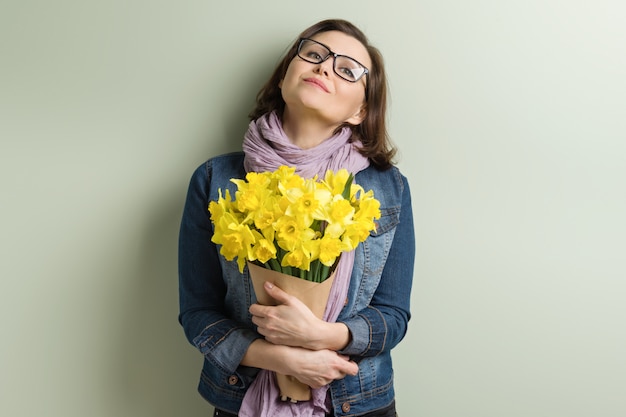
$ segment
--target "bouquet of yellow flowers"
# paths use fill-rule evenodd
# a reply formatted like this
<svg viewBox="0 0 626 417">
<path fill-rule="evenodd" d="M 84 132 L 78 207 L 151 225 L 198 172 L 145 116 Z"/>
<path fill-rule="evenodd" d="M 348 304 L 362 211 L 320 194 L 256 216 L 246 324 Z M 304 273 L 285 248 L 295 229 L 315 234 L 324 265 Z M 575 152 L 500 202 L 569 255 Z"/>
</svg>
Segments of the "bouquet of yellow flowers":
<svg viewBox="0 0 626 417">
<path fill-rule="evenodd" d="M 223 195 L 220 188 L 218 200 L 210 202 L 209 209 L 214 227 L 212 242 L 221 245 L 220 252 L 229 262 L 236 258 L 241 273 L 248 262 L 250 276 L 258 303 L 266 305 L 275 305 L 275 301 L 263 290 L 263 281 L 272 281 L 281 289 L 301 300 L 318 318 L 322 318 L 334 277 L 333 271 L 341 254 L 355 249 L 375 228 L 375 220 L 380 218 L 380 202 L 375 199 L 371 190 L 366 192 L 362 187 L 353 183 L 353 176 L 347 170 L 327 171 L 322 181 L 317 178 L 305 179 L 296 174 L 294 167 L 280 166 L 276 171 L 259 173 L 249 172 L 244 179 L 230 179 L 238 187 L 233 200 L 228 188 Z M 288 399 L 293 402 L 310 400 L 311 396 L 310 388 L 292 376 L 276 374 L 281 399 Z"/>
<path fill-rule="evenodd" d="M 346 170 L 327 171 L 323 180 L 317 178 L 305 179 L 296 174 L 294 167 L 280 166 L 276 171 L 259 173 L 249 172 L 244 179 L 231 179 L 237 186 L 234 201 L 228 189 L 223 196 L 220 188 L 218 201 L 210 202 L 209 209 L 214 227 L 212 242 L 221 245 L 220 252 L 227 260 L 236 259 L 241 273 L 247 261 L 280 272 L 314 282 L 322 282 L 329 277 L 341 253 L 353 250 L 375 229 L 375 220 L 380 218 L 380 202 L 374 198 L 372 190 L 366 192 L 363 188 L 353 182 L 353 175 Z"/>
</svg>

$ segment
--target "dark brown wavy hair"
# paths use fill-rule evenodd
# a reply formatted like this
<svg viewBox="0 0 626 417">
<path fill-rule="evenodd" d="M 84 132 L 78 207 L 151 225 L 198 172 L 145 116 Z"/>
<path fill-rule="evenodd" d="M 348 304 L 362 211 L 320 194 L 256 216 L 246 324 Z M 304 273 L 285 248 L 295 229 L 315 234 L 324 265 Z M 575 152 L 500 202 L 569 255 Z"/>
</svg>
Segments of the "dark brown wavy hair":
<svg viewBox="0 0 626 417">
<path fill-rule="evenodd" d="M 386 126 L 387 88 L 387 83 L 382 56 L 378 49 L 371 45 L 363 32 L 351 23 L 345 20 L 338 19 L 322 20 L 302 32 L 277 66 L 267 83 L 261 88 L 256 98 L 256 106 L 249 116 L 251 120 L 255 120 L 269 112 L 275 111 L 281 118 L 285 107 L 279 84 L 286 73 L 288 66 L 297 54 L 297 49 L 300 38 L 310 38 L 322 32 L 339 31 L 358 40 L 367 50 L 372 62 L 367 81 L 365 104 L 366 115 L 363 121 L 358 125 L 344 124 L 339 126 L 338 130 L 346 126 L 352 130 L 352 140 L 359 140 L 362 144 L 361 154 L 370 159 L 371 163 L 381 169 L 386 169 L 392 166 L 396 150 L 390 140 Z"/>
</svg>

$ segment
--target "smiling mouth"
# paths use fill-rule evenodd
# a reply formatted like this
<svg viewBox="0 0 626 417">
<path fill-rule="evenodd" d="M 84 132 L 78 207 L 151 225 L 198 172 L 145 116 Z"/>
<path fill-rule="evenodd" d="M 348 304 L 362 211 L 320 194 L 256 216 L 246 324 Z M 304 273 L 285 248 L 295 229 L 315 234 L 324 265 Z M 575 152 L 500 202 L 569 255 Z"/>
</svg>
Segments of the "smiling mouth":
<svg viewBox="0 0 626 417">
<path fill-rule="evenodd" d="M 320 81 L 314 78 L 307 78 L 303 80 L 305 81 L 305 82 L 313 85 L 316 86 L 324 91 L 328 93 L 329 91 L 324 84 Z"/>
</svg>

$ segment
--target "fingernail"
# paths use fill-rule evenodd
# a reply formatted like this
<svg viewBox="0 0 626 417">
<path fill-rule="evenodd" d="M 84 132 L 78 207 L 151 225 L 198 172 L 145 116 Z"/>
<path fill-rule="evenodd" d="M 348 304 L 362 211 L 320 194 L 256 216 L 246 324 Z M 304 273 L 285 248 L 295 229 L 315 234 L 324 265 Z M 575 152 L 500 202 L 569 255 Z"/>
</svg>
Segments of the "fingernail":
<svg viewBox="0 0 626 417">
<path fill-rule="evenodd" d="M 272 283 L 268 281 L 265 282 L 265 287 L 268 289 L 273 289 L 273 287 L 274 287 Z"/>
</svg>

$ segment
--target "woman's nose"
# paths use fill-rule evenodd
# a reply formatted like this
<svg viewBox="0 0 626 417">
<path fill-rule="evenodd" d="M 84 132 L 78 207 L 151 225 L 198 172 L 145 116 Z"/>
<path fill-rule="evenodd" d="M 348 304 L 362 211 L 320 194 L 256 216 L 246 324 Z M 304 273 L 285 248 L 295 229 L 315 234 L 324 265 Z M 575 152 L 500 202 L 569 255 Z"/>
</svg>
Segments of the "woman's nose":
<svg viewBox="0 0 626 417">
<path fill-rule="evenodd" d="M 333 62 L 332 58 L 330 58 L 325 60 L 318 64 L 317 65 L 315 69 L 317 72 L 326 76 L 330 76 L 332 69 Z"/>
</svg>

